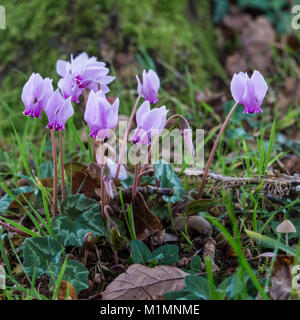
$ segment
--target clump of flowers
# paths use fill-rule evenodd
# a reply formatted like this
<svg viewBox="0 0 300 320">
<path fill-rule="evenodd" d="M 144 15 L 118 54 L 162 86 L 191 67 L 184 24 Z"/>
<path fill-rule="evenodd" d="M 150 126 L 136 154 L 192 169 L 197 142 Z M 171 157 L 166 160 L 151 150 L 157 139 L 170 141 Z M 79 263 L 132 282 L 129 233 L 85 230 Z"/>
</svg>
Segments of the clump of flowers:
<svg viewBox="0 0 300 320">
<path fill-rule="evenodd" d="M 53 215 L 59 213 L 58 201 L 57 161 L 55 131 L 59 131 L 59 136 L 62 201 L 65 197 L 64 167 L 63 150 L 63 132 L 66 128 L 66 121 L 75 114 L 73 105 L 79 103 L 82 95 L 85 106 L 84 119 L 89 127 L 93 150 L 93 159 L 101 169 L 101 217 L 105 218 L 105 205 L 113 195 L 112 186 L 113 181 L 123 180 L 127 178 L 127 171 L 122 162 L 128 141 L 129 134 L 134 118 L 136 119 L 136 127 L 130 140 L 137 146 L 134 174 L 134 180 L 132 188 L 132 201 L 135 201 L 136 194 L 141 178 L 145 174 L 147 165 L 154 147 L 158 141 L 163 130 L 175 120 L 179 120 L 179 126 L 192 157 L 195 153 L 190 126 L 181 114 L 175 114 L 167 119 L 167 115 L 169 111 L 165 105 L 159 107 L 151 108 L 151 104 L 155 104 L 159 101 L 158 97 L 160 85 L 160 79 L 154 70 L 143 71 L 142 82 L 137 74 L 137 98 L 132 110 L 125 134 L 122 138 L 122 145 L 116 162 L 106 156 L 104 151 L 105 141 L 110 135 L 110 131 L 114 129 L 118 122 L 119 107 L 120 103 L 119 98 L 112 99 L 105 96 L 110 90 L 108 86 L 114 80 L 104 62 L 98 61 L 96 57 L 90 57 L 84 52 L 74 58 L 72 54 L 70 61 L 58 60 L 56 66 L 57 73 L 61 76 L 56 89 L 53 88 L 53 80 L 48 78 L 43 79 L 39 74 L 33 73 L 23 87 L 22 100 L 25 106 L 24 114 L 33 118 L 41 118 L 43 110 L 49 119 L 47 127 L 51 133 L 53 160 Z M 198 198 L 201 198 L 208 171 L 221 136 L 225 129 L 232 114 L 239 104 L 244 105 L 244 113 L 261 113 L 261 105 L 267 91 L 268 87 L 263 77 L 258 71 L 254 71 L 251 78 L 245 73 L 234 74 L 231 84 L 232 96 L 236 102 L 222 126 L 210 155 L 199 190 Z M 147 155 L 140 170 L 141 146 L 149 147 Z M 96 151 L 96 139 L 100 147 Z M 144 100 L 139 107 L 140 99 Z"/>
</svg>

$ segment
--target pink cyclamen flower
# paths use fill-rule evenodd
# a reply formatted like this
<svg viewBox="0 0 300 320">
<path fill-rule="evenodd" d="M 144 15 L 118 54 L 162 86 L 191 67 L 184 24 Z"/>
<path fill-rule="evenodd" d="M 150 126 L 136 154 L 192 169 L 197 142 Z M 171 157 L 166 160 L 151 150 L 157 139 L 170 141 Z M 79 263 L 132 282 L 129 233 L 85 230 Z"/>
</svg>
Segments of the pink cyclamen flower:
<svg viewBox="0 0 300 320">
<path fill-rule="evenodd" d="M 43 79 L 38 73 L 32 73 L 28 81 L 24 85 L 21 98 L 25 106 L 25 110 L 24 110 L 23 114 L 34 118 L 41 118 L 41 114 L 45 107 L 47 103 L 49 98 L 53 92 L 52 79 L 47 78 Z"/>
<path fill-rule="evenodd" d="M 268 89 L 268 85 L 259 71 L 255 70 L 250 78 L 247 73 L 241 72 L 238 74 L 234 74 L 231 83 L 231 92 L 233 97 L 235 101 L 245 106 L 244 113 L 258 113 L 262 112 L 260 107 Z"/>
<path fill-rule="evenodd" d="M 58 82 L 58 87 L 61 91 L 64 98 L 66 99 L 69 97 L 71 97 L 72 102 L 79 103 L 79 98 L 82 93 L 83 89 L 79 88 L 76 83 L 74 79 L 69 75 L 68 75 L 63 78 L 61 78 Z"/>
<path fill-rule="evenodd" d="M 115 77 L 106 75 L 109 73 L 109 69 L 105 67 L 105 63 L 98 61 L 96 57 L 89 57 L 87 53 L 83 52 L 74 59 L 71 53 L 71 62 L 60 60 L 57 61 L 56 66 L 57 73 L 63 78 L 68 77 L 68 81 L 72 80 L 72 84 L 80 89 L 86 89 L 96 91 L 98 91 L 100 86 L 104 94 L 105 93 L 109 92 L 108 84 L 112 82 Z"/>
<path fill-rule="evenodd" d="M 47 128 L 59 131 L 61 131 L 65 129 L 65 125 L 67 120 L 72 116 L 73 116 L 74 112 L 71 101 L 71 97 L 67 98 L 69 99 L 64 99 L 61 94 L 58 88 L 51 96 L 49 99 L 45 109 L 45 113 L 47 114 L 49 122 Z"/>
<path fill-rule="evenodd" d="M 142 84 L 138 76 L 136 74 L 136 78 L 138 83 L 138 92 L 143 98 L 147 100 L 151 103 L 156 103 L 158 100 L 157 96 L 160 85 L 160 81 L 158 75 L 154 71 L 150 69 L 147 73 L 145 69 L 143 72 L 143 82 Z"/>
<path fill-rule="evenodd" d="M 137 112 L 136 116 L 137 128 L 131 140 L 137 143 L 149 145 L 152 137 L 159 133 L 164 127 L 166 122 L 166 116 L 168 112 L 165 105 L 164 106 L 150 110 L 150 105 L 149 101 L 145 101 L 140 107 Z"/>
<path fill-rule="evenodd" d="M 90 128 L 90 136 L 94 138 L 106 138 L 109 134 L 109 130 L 115 127 L 118 120 L 118 116 L 119 100 L 117 97 L 113 103 L 114 104 L 110 104 L 102 91 L 95 92 L 91 91 L 89 95 L 84 116 L 84 119 L 88 124 Z"/>
</svg>

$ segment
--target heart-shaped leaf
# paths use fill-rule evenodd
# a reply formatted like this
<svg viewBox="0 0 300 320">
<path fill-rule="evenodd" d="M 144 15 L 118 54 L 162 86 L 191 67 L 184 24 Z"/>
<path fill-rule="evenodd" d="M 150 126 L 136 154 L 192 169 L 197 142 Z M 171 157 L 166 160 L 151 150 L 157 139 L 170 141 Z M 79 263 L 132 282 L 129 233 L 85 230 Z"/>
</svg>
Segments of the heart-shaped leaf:
<svg viewBox="0 0 300 320">
<path fill-rule="evenodd" d="M 38 279 L 42 274 L 49 272 L 49 270 L 55 270 L 60 263 L 60 259 L 62 251 L 62 246 L 55 240 L 50 236 L 40 237 L 29 238 L 25 239 L 24 244 L 24 252 L 23 250 L 24 261 L 23 265 L 24 267 L 24 271 L 30 275 L 33 275 L 35 267 L 36 269 L 36 275 Z"/>
<path fill-rule="evenodd" d="M 139 240 L 133 240 L 131 243 L 131 247 L 132 259 L 133 263 L 146 265 L 147 261 L 152 258 L 152 254 L 148 247 L 141 241 Z"/>
<path fill-rule="evenodd" d="M 184 200 L 184 190 L 181 182 L 169 164 L 165 163 L 161 160 L 160 160 L 158 164 L 156 164 L 155 176 L 156 176 L 160 183 L 160 187 L 165 188 L 170 188 L 174 189 L 174 194 L 171 198 L 168 196 L 163 196 L 163 198 L 167 203 L 169 200 L 173 203 Z"/>
<path fill-rule="evenodd" d="M 53 225 L 53 230 L 56 236 L 57 241 L 66 246 L 82 246 L 84 243 L 84 236 L 91 231 L 95 237 L 104 235 L 104 226 L 100 216 L 99 203 L 92 199 L 87 198 L 81 194 L 76 194 L 78 195 L 71 196 L 65 199 L 62 203 L 62 213 L 54 218 Z"/>
<path fill-rule="evenodd" d="M 64 274 L 63 279 L 66 280 L 71 283 L 74 288 L 75 288 L 77 292 L 79 292 L 84 289 L 87 289 L 89 285 L 88 282 L 88 275 L 89 273 L 85 266 L 79 262 L 75 260 L 68 260 L 67 263 L 66 269 Z"/>
<path fill-rule="evenodd" d="M 157 256 L 160 254 L 164 255 L 163 256 L 163 258 L 159 260 L 159 265 L 171 265 L 179 261 L 180 259 L 178 254 L 179 250 L 177 246 L 173 244 L 168 244 L 159 247 L 152 252 L 153 257 Z"/>
</svg>

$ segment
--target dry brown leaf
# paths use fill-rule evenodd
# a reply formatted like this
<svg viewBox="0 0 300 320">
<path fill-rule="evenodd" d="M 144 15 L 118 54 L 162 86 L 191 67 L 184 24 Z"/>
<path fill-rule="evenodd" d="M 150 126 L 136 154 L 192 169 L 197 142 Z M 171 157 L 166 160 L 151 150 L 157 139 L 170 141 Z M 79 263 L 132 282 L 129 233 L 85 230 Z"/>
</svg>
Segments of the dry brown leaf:
<svg viewBox="0 0 300 320">
<path fill-rule="evenodd" d="M 75 289 L 72 284 L 66 281 L 67 280 L 62 280 L 61 283 L 57 296 L 57 300 L 77 300 L 78 298 L 77 293 Z M 67 294 L 68 292 L 68 296 L 67 298 Z"/>
<path fill-rule="evenodd" d="M 65 169 L 69 182 L 72 176 L 72 194 L 76 194 L 78 192 L 83 193 L 86 197 L 94 199 L 98 201 L 100 200 L 100 196 L 95 190 L 100 188 L 99 166 L 95 163 L 91 163 L 88 167 L 79 163 L 72 162 L 65 165 Z"/>
<path fill-rule="evenodd" d="M 292 276 L 292 268 L 294 264 L 294 257 L 288 255 L 278 254 L 276 258 L 273 268 L 272 273 L 271 283 L 272 285 L 269 292 L 270 296 L 273 300 L 285 300 L 289 298 L 291 290 Z"/>
<path fill-rule="evenodd" d="M 152 268 L 137 264 L 133 264 L 126 271 L 118 276 L 113 282 L 108 285 L 106 289 L 102 294 L 102 300 L 151 300 L 158 296 L 171 291 L 179 291 L 185 288 L 184 278 L 189 274 L 177 268 L 169 266 L 157 266 Z"/>
<path fill-rule="evenodd" d="M 158 217 L 154 215 L 148 207 L 141 193 L 137 193 L 137 194 L 133 203 L 133 212 L 136 235 L 139 240 L 143 240 L 145 239 L 150 235 L 155 233 L 159 230 L 162 230 L 163 228 L 160 221 Z"/>
</svg>

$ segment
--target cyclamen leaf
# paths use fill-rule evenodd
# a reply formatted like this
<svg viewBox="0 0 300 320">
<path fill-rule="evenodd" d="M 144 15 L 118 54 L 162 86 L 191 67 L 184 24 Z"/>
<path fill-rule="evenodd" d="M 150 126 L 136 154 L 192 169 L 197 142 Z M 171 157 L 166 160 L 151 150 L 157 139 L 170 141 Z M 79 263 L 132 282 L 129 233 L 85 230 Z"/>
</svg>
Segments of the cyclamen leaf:
<svg viewBox="0 0 300 320">
<path fill-rule="evenodd" d="M 142 264 L 146 264 L 148 260 L 149 260 L 152 258 L 152 254 L 148 247 L 141 241 L 139 240 L 133 240 L 131 243 L 131 249 L 132 259 L 133 263 Z"/>
<path fill-rule="evenodd" d="M 168 196 L 163 196 L 163 198 L 167 203 L 169 200 L 173 203 L 184 200 L 184 190 L 181 182 L 169 164 L 165 163 L 161 160 L 160 160 L 158 164 L 156 164 L 155 176 L 156 176 L 160 183 L 160 187 L 165 188 L 173 188 L 174 190 L 174 194 L 171 198 Z"/>
<path fill-rule="evenodd" d="M 65 246 L 82 246 L 84 243 L 84 236 L 91 231 L 95 237 L 104 235 L 104 226 L 100 216 L 99 203 L 92 199 L 87 198 L 81 194 L 75 195 L 65 199 L 62 204 L 62 214 L 54 218 L 53 225 L 53 230 L 58 242 L 62 243 Z"/>
<path fill-rule="evenodd" d="M 26 238 L 24 242 L 24 249 L 23 253 L 24 257 L 24 271 L 30 275 L 33 275 L 35 267 L 36 269 L 36 277 L 39 278 L 43 274 L 49 272 L 49 270 L 55 270 L 60 263 L 60 259 L 63 247 L 49 235 L 45 237 Z"/>
</svg>

